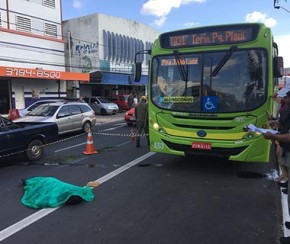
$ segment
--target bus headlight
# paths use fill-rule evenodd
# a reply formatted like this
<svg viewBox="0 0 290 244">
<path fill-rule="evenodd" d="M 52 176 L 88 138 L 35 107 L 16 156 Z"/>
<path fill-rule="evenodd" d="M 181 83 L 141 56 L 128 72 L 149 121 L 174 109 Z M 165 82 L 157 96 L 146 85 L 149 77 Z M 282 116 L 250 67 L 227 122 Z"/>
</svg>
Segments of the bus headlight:
<svg viewBox="0 0 290 244">
<path fill-rule="evenodd" d="M 159 130 L 160 127 L 159 126 L 156 122 L 155 124 L 154 122 L 153 127 L 155 130 Z"/>
</svg>

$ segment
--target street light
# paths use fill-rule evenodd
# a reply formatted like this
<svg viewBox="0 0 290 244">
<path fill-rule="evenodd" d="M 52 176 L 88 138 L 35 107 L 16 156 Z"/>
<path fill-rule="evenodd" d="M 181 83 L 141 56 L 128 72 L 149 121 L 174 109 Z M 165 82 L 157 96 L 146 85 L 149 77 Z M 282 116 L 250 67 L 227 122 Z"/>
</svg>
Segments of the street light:
<svg viewBox="0 0 290 244">
<path fill-rule="evenodd" d="M 285 8 L 281 6 L 274 6 L 275 9 L 280 9 L 280 8 L 284 10 L 289 13 L 290 13 L 290 11 Z"/>
<path fill-rule="evenodd" d="M 284 10 L 289 13 L 290 13 L 290 11 L 287 9 L 281 6 L 275 4 L 279 4 L 279 0 L 274 0 L 274 8 L 276 9 L 280 9 L 280 8 Z M 287 2 L 287 0 L 284 1 Z"/>
</svg>

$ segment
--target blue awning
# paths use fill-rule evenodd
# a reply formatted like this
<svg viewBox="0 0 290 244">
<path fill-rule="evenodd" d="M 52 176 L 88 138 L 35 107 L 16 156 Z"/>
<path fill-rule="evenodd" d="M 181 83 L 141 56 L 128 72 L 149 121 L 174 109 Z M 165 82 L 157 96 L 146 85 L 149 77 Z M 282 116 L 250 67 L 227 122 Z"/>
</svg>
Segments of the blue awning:
<svg viewBox="0 0 290 244">
<path fill-rule="evenodd" d="M 90 73 L 90 79 L 91 83 L 107 84 L 114 85 L 147 85 L 148 83 L 148 76 L 144 75 L 142 75 L 141 80 L 140 82 L 135 82 L 134 80 L 134 76 L 130 74 L 119 73 L 115 73 L 102 71 L 97 71 Z"/>
</svg>

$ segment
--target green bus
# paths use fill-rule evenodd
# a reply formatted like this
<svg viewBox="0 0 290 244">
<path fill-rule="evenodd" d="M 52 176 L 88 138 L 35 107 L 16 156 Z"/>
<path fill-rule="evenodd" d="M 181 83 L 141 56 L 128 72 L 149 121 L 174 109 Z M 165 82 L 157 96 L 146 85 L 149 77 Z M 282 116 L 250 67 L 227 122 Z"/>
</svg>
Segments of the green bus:
<svg viewBox="0 0 290 244">
<path fill-rule="evenodd" d="M 270 142 L 264 139 L 260 133 L 255 133 L 246 129 L 249 124 L 264 128 L 269 128 L 266 112 L 274 113 L 273 108 L 272 94 L 278 86 L 278 78 L 283 77 L 283 58 L 278 56 L 278 46 L 273 40 L 270 28 L 261 23 L 243 23 L 211 26 L 173 31 L 161 34 L 154 43 L 151 50 L 144 50 L 136 53 L 135 60 L 135 81 L 139 81 L 142 71 L 142 63 L 137 61 L 140 54 L 150 54 L 148 91 L 150 151 L 179 155 L 205 155 L 217 157 L 224 157 L 232 161 L 249 162 L 269 162 Z"/>
</svg>

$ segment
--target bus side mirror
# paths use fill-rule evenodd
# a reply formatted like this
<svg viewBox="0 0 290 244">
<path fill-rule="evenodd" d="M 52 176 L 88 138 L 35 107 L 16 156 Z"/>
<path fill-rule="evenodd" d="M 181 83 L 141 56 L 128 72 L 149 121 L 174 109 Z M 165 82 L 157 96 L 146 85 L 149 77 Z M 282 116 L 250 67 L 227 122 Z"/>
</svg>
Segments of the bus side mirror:
<svg viewBox="0 0 290 244">
<path fill-rule="evenodd" d="M 142 70 L 142 64 L 141 62 L 137 62 L 136 61 L 135 66 L 134 81 L 136 82 L 140 82 L 141 78 Z"/>
<path fill-rule="evenodd" d="M 283 58 L 284 57 L 274 57 L 273 62 L 273 72 L 274 78 L 281 78 L 284 74 Z"/>
</svg>

